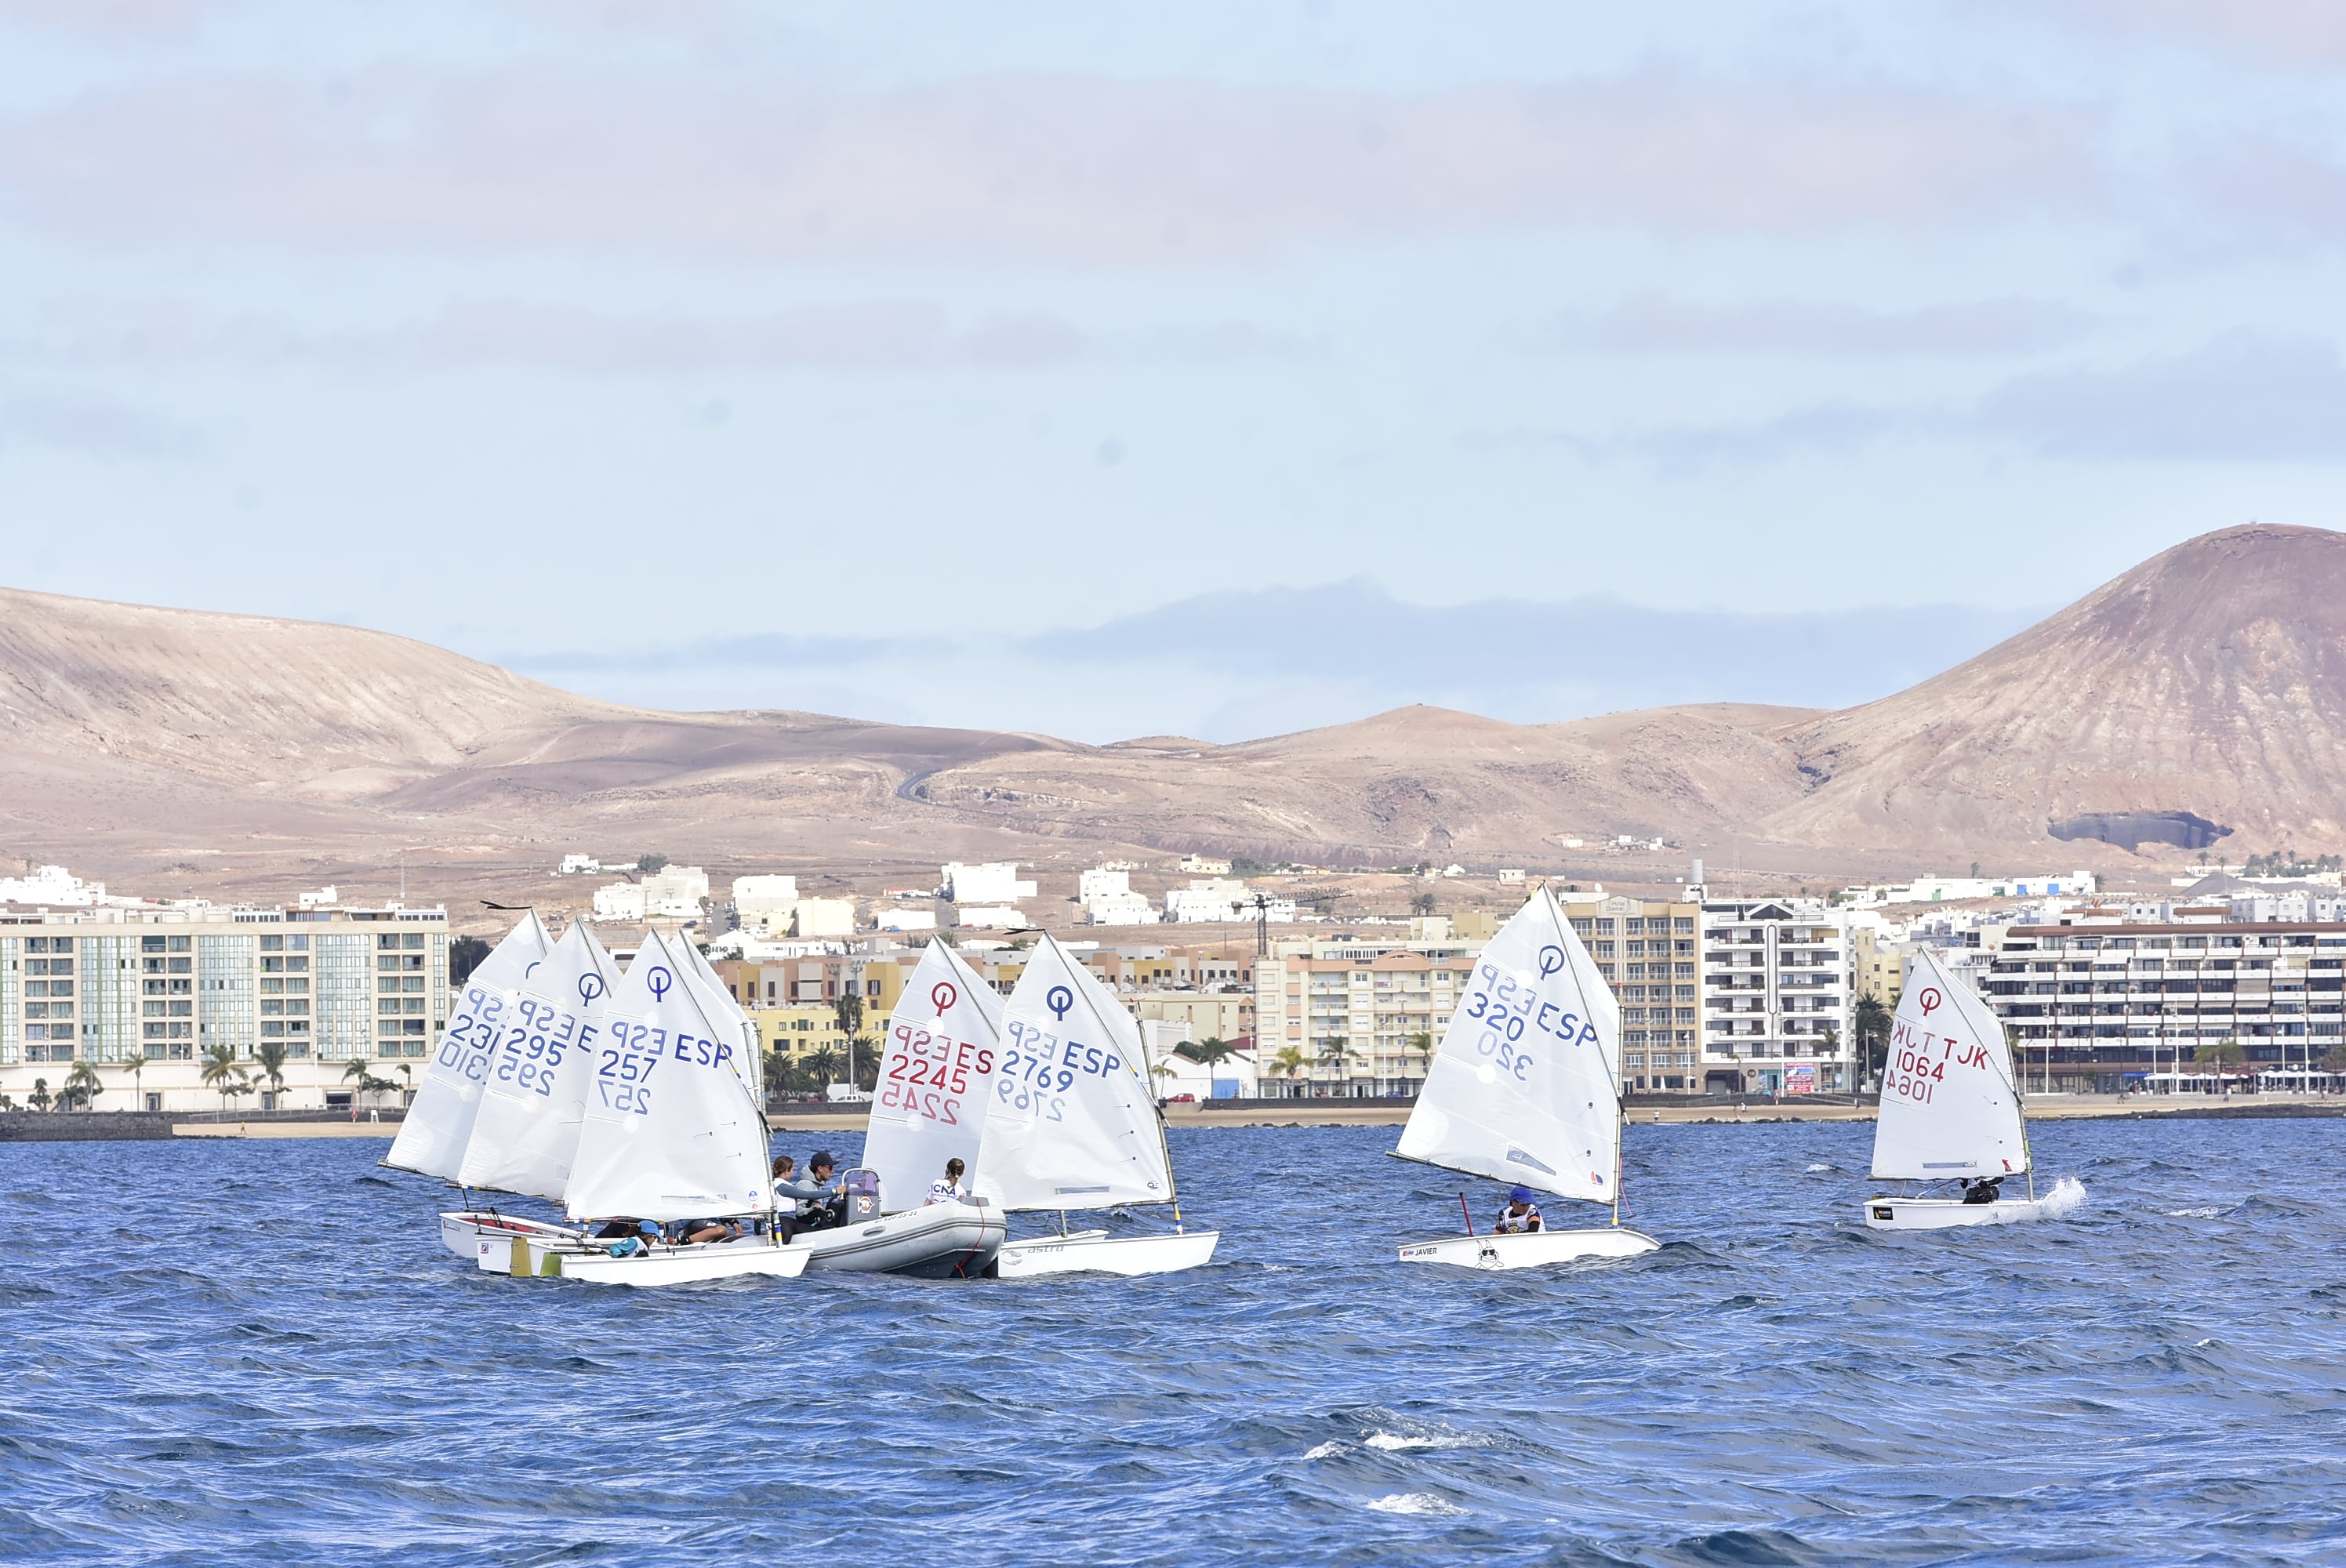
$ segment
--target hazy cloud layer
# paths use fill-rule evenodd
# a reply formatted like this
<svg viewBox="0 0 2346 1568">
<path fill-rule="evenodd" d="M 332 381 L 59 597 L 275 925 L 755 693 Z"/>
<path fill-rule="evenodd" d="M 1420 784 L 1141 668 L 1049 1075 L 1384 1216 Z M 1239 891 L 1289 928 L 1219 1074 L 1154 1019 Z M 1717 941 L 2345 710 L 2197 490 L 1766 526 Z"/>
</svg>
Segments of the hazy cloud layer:
<svg viewBox="0 0 2346 1568">
<path fill-rule="evenodd" d="M 1983 426 L 2061 457 L 2334 463 L 2346 461 L 2346 370 L 2333 343 L 2315 339 L 2235 332 L 2189 352 L 2148 358 L 2116 369 L 2049 372 L 2015 380 L 1988 397 L 1978 416 Z"/>
<path fill-rule="evenodd" d="M 1716 700 L 1837 708 L 1890 694 L 1980 652 L 2037 618 L 2032 614 L 1938 606 L 1799 615 L 1668 611 L 1596 597 L 1558 604 L 1502 599 L 1446 607 L 1405 604 L 1369 581 L 1204 596 L 1085 628 L 1057 629 L 1021 637 L 731 637 L 635 649 L 512 655 L 501 661 L 540 679 L 623 700 L 681 707 L 719 698 L 726 706 L 808 708 L 823 693 L 857 716 L 1042 730 L 1095 742 L 1169 732 L 1225 743 L 1425 701 L 1533 723 L 1665 704 Z"/>
<path fill-rule="evenodd" d="M 1697 303 L 1648 293 L 1601 311 L 1566 313 L 1533 335 L 1533 341 L 1545 347 L 1625 354 L 1757 355 L 1865 357 L 1911 355 L 2007 355 L 2063 347 L 2088 335 L 2096 322 L 2090 313 L 2053 302 L 2010 298 L 1884 310 L 1815 300 L 1759 300 L 1729 304 Z"/>
<path fill-rule="evenodd" d="M 1627 223 L 1682 231 L 1777 231 L 1975 224 L 2092 198 L 2092 123 L 2067 110 L 1972 103 L 1911 89 L 1825 86 L 1796 95 L 1661 69 L 1606 80 L 1395 95 L 1052 75 L 964 79 L 858 95 L 789 80 L 760 92 L 684 92 L 634 77 L 429 74 L 388 68 L 321 85 L 249 75 L 133 81 L 54 110 L 0 120 L 0 194 L 26 223 L 100 240 L 200 239 L 309 246 L 597 247 L 750 259 L 949 254 L 1158 263 L 1253 257 L 1314 241 L 1569 221 Z"/>
</svg>

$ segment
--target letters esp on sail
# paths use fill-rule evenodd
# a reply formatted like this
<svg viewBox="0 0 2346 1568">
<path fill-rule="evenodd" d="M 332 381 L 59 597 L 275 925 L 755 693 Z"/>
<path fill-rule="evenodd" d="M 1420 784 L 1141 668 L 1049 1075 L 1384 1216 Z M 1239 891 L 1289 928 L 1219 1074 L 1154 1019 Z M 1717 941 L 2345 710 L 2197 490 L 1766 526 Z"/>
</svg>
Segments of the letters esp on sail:
<svg viewBox="0 0 2346 1568">
<path fill-rule="evenodd" d="M 448 1180 L 456 1178 L 473 1130 L 492 1058 L 510 1021 L 515 992 L 554 945 L 534 910 L 516 924 L 456 990 L 447 1022 L 383 1164 Z"/>
<path fill-rule="evenodd" d="M 2030 1167 L 2025 1122 L 2004 1026 L 1981 998 L 1927 948 L 1917 952 L 1904 985 L 1888 1042 L 1871 1174 L 1881 1179 L 1937 1179 L 2025 1174 Z"/>
<path fill-rule="evenodd" d="M 1054 939 L 1044 934 L 1034 950 L 1004 1010 L 1000 1055 L 993 1074 L 974 1184 L 976 1194 L 1011 1211 L 1079 1209 L 1173 1201 L 1175 1195 L 1169 1158 L 1138 1026 L 1113 994 Z"/>
<path fill-rule="evenodd" d="M 1543 884 L 1475 958 L 1396 1150 L 1402 1156 L 1573 1198 L 1608 1204 L 1617 1200 L 1620 1140 L 1619 1006 L 1550 890 Z"/>
</svg>

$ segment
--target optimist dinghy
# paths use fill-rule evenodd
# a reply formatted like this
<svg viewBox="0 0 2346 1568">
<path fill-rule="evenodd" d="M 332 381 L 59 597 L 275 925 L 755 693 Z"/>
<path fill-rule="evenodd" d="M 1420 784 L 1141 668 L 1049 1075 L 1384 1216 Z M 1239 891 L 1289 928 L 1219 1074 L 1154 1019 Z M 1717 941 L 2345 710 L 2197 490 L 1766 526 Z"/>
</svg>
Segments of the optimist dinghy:
<svg viewBox="0 0 2346 1568">
<path fill-rule="evenodd" d="M 863 1167 L 844 1174 L 847 1224 L 800 1236 L 814 1271 L 882 1271 L 932 1278 L 972 1278 L 989 1271 L 1008 1233 L 1003 1209 L 982 1200 L 926 1202 L 931 1182 L 943 1176 L 948 1160 L 960 1158 L 965 1169 L 975 1166 L 999 1044 L 1003 1002 L 944 941 L 930 942 L 889 1023 L 888 1038 L 863 1151 Z"/>
<path fill-rule="evenodd" d="M 1188 1232 L 1181 1220 L 1164 1124 L 1146 1074 L 1143 1044 L 1137 1023 L 1099 981 L 1047 934 L 1041 936 L 1004 1011 L 1001 1056 L 994 1074 L 973 1178 L 976 1194 L 1006 1212 L 1059 1212 L 1061 1232 L 1003 1244 L 996 1268 L 1003 1278 L 1081 1272 L 1137 1276 L 1179 1271 L 1208 1263 L 1219 1240 L 1219 1231 Z M 1102 1229 L 1068 1234 L 1064 1226 L 1067 1210 L 1171 1205 L 1175 1228 L 1171 1233 L 1118 1237 Z"/>
<path fill-rule="evenodd" d="M 556 946 L 534 910 L 514 927 L 467 979 L 383 1165 L 457 1183 L 482 1101 L 491 1063 L 512 1020 L 516 993 Z M 474 1258 L 483 1231 L 505 1237 L 523 1232 L 560 1236 L 574 1234 L 568 1227 L 503 1215 L 493 1208 L 467 1209 L 441 1214 L 443 1243 L 462 1258 Z"/>
<path fill-rule="evenodd" d="M 2031 1195 L 2025 1199 L 1876 1196 L 1866 1200 L 1863 1218 L 1870 1229 L 1922 1230 L 2028 1221 L 2066 1211 L 2082 1192 L 2065 1180 L 2045 1199 L 2036 1198 L 2025 1115 L 2002 1021 L 1929 950 L 1916 956 L 1894 1018 L 1884 1071 L 1871 1174 L 1876 1179 L 1933 1181 L 2028 1178 Z"/>
<path fill-rule="evenodd" d="M 1612 1207 L 1611 1227 L 1475 1236 L 1469 1215 L 1467 1235 L 1402 1245 L 1400 1260 L 1495 1269 L 1532 1268 L 1587 1258 L 1620 1258 L 1655 1251 L 1658 1242 L 1620 1224 L 1621 1125 L 1618 1003 L 1545 883 L 1485 947 L 1451 1018 L 1395 1153 L 1401 1157 Z"/>
<path fill-rule="evenodd" d="M 575 1222 L 616 1215 L 660 1223 L 699 1218 L 750 1218 L 764 1228 L 736 1242 L 675 1247 L 634 1242 L 620 1249 L 582 1240 L 576 1250 L 548 1247 L 535 1272 L 621 1284 L 668 1284 L 752 1274 L 794 1276 L 807 1267 L 806 1252 L 780 1245 L 770 1226 L 774 1217 L 765 1118 L 737 1059 L 743 1046 L 729 1021 L 711 1020 L 684 958 L 653 932 L 610 999 L 564 1203 Z"/>
</svg>

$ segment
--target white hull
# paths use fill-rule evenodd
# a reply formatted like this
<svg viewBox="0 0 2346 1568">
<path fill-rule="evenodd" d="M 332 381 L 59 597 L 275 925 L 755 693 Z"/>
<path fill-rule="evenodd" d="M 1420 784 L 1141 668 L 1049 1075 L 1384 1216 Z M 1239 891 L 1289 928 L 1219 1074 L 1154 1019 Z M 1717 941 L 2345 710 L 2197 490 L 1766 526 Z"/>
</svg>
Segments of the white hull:
<svg viewBox="0 0 2346 1568">
<path fill-rule="evenodd" d="M 996 1266 L 999 1278 L 1021 1278 L 1086 1271 L 1132 1277 L 1175 1272 L 1200 1267 L 1209 1262 L 1219 1238 L 1218 1230 L 1113 1238 L 1105 1231 L 1090 1231 L 1064 1236 L 1045 1236 L 1005 1244 L 1001 1247 Z"/>
<path fill-rule="evenodd" d="M 576 1241 L 584 1234 L 578 1228 L 484 1211 L 442 1212 L 441 1235 L 444 1246 L 457 1256 L 467 1260 L 474 1260 L 483 1238 L 506 1239 L 518 1235 L 550 1240 Z"/>
<path fill-rule="evenodd" d="M 2000 1199 L 1987 1204 L 1964 1204 L 1961 1200 L 1878 1196 L 1867 1200 L 1863 1213 L 1868 1228 L 1889 1230 L 1927 1230 L 2032 1221 L 2048 1214 L 2048 1199 Z"/>
<path fill-rule="evenodd" d="M 477 1263 L 482 1270 L 524 1278 L 575 1278 L 598 1283 L 645 1286 L 670 1285 L 750 1275 L 796 1278 L 806 1270 L 809 1257 L 802 1247 L 772 1246 L 765 1237 L 750 1237 L 729 1243 L 678 1247 L 658 1244 L 625 1257 L 614 1257 L 606 1249 L 575 1240 L 522 1236 L 484 1236 L 478 1244 Z"/>
<path fill-rule="evenodd" d="M 1593 1258 L 1625 1258 L 1658 1250 L 1660 1243 L 1635 1230 L 1617 1227 L 1592 1230 L 1543 1230 L 1538 1232 L 1456 1237 L 1401 1246 L 1398 1257 L 1403 1262 L 1445 1264 L 1459 1267 L 1499 1270 L 1535 1268 Z"/>
<path fill-rule="evenodd" d="M 888 1272 L 927 1278 L 976 1278 L 992 1265 L 1008 1233 L 1003 1211 L 990 1205 L 939 1203 L 868 1221 L 801 1234 L 787 1250 L 805 1250 L 810 1269 L 816 1272 Z"/>
</svg>

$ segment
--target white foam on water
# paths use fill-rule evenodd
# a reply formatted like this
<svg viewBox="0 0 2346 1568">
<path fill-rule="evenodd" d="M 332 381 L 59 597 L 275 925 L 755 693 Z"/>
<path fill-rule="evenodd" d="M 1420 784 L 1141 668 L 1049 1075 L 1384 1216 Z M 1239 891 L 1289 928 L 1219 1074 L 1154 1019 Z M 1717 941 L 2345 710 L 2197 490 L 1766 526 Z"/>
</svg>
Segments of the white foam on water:
<svg viewBox="0 0 2346 1568">
<path fill-rule="evenodd" d="M 2086 1193 L 2081 1181 L 2074 1177 L 2062 1177 L 2053 1187 L 2043 1201 L 2043 1214 L 2048 1217 L 2062 1217 L 2073 1213 L 2085 1203 Z"/>
<path fill-rule="evenodd" d="M 1431 1493 L 1392 1494 L 1372 1501 L 1368 1505 L 1372 1511 L 1406 1515 L 1427 1516 L 1458 1515 L 1466 1512 Z"/>
<path fill-rule="evenodd" d="M 1806 1173 L 1812 1174 L 1831 1172 L 1839 1168 L 1828 1163 L 1811 1163 L 1805 1167 Z"/>
<path fill-rule="evenodd" d="M 1302 1456 L 1308 1461 L 1325 1459 L 1336 1456 L 1342 1451 L 1342 1445 L 1333 1441 L 1318 1445 Z"/>
<path fill-rule="evenodd" d="M 1363 1440 L 1367 1446 L 1387 1451 L 1488 1446 L 1488 1440 L 1471 1434 L 1401 1435 L 1372 1430 Z"/>
<path fill-rule="evenodd" d="M 2227 1211 L 2224 1206 L 2209 1206 L 2162 1211 L 2168 1217 L 2211 1218 L 2219 1217 Z"/>
</svg>

